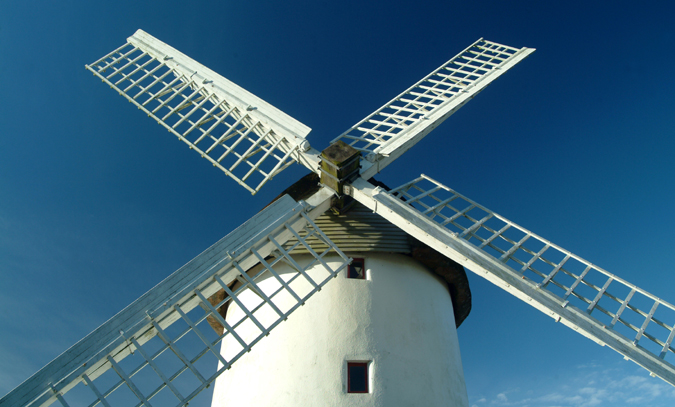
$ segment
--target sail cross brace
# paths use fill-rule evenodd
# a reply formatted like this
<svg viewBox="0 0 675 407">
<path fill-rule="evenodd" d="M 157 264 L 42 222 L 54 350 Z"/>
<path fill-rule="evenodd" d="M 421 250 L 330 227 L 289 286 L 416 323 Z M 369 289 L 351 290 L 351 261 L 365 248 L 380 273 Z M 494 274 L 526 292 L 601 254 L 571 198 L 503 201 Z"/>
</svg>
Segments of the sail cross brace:
<svg viewBox="0 0 675 407">
<path fill-rule="evenodd" d="M 361 151 L 368 160 L 363 162 L 361 174 L 364 179 L 369 179 L 413 146 L 501 75 L 531 54 L 536 49 L 530 48 L 516 48 L 485 40 L 481 38 L 454 57 L 368 116 L 334 139 L 331 143 L 341 140 L 356 149 Z"/>
<path fill-rule="evenodd" d="M 139 29 L 124 45 L 86 67 L 90 71 L 203 157 L 254 194 L 269 180 L 293 163 L 312 161 L 312 157 L 302 157 L 311 148 L 305 138 L 311 129 L 273 106 L 173 48 Z"/>
<path fill-rule="evenodd" d="M 346 188 L 346 193 L 416 238 L 541 311 L 601 345 L 606 345 L 648 370 L 652 374 L 675 386 L 675 349 L 672 344 L 675 334 L 675 306 L 618 277 L 497 214 L 429 177 L 422 176 L 388 192 L 373 186 L 361 178 Z"/>
<path fill-rule="evenodd" d="M 185 406 L 242 356 L 348 265 L 350 261 L 312 221 L 328 208 L 329 198 L 314 207 L 299 203 L 285 195 L 181 268 L 31 377 L 0 400 L 0 406 L 47 406 L 55 403 L 63 405 L 104 405 Z M 224 319 L 218 309 L 234 302 L 243 312 L 239 318 Z M 298 247 L 312 255 L 309 262 L 296 261 L 290 252 Z M 246 291 L 253 291 L 259 299 L 246 305 L 239 298 Z M 280 275 L 274 268 L 281 264 L 291 265 L 295 272 Z M 220 289 L 228 295 L 213 305 L 209 298 Z M 323 250 L 317 253 L 307 241 L 319 241 Z M 214 332 L 208 319 L 223 328 L 220 334 Z M 262 279 L 272 280 L 263 287 L 258 284 Z M 292 238 L 292 246 L 285 245 Z"/>
</svg>

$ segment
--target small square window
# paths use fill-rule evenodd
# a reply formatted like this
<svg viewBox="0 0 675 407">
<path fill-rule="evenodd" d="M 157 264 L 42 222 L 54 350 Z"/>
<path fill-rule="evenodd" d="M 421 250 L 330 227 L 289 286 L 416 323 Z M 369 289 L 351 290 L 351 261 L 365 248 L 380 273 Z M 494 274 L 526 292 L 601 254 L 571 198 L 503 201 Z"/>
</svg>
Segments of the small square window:
<svg viewBox="0 0 675 407">
<path fill-rule="evenodd" d="M 368 362 L 347 362 L 348 389 L 348 393 L 368 393 Z"/>
<path fill-rule="evenodd" d="M 352 263 L 348 267 L 347 278 L 354 279 L 366 279 L 365 272 L 365 263 L 363 258 L 356 258 L 352 260 Z"/>
</svg>

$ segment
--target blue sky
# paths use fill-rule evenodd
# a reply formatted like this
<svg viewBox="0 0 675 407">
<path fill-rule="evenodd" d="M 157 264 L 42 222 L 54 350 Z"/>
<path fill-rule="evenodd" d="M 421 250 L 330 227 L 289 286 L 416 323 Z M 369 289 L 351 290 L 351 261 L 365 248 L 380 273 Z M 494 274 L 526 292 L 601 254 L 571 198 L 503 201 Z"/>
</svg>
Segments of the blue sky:
<svg viewBox="0 0 675 407">
<path fill-rule="evenodd" d="M 393 187 L 424 173 L 567 249 L 665 299 L 675 303 L 675 279 L 671 278 L 675 195 L 675 146 L 674 5 L 670 2 L 459 2 L 445 1 L 385 2 L 265 1 L 179 2 L 44 2 L 40 7 L 24 2 L 2 0 L 0 8 L 0 250 L 0 394 L 4 394 L 129 303 L 248 218 L 306 171 L 293 165 L 254 197 L 202 160 L 85 70 L 84 66 L 118 47 L 140 27 L 313 128 L 308 141 L 321 150 L 329 141 L 480 37 L 517 47 L 537 47 L 533 55 L 504 75 L 378 177 Z M 602 348 L 472 274 L 473 312 L 459 331 L 470 403 L 476 406 L 668 406 L 675 404 L 675 390 L 609 349 Z"/>
</svg>

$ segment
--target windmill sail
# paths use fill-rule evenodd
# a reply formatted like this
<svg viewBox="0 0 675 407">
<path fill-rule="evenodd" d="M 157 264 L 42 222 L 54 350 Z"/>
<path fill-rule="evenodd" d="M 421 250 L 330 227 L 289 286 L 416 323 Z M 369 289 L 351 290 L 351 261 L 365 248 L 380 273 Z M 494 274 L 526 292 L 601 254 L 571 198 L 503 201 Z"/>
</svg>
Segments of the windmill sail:
<svg viewBox="0 0 675 407">
<path fill-rule="evenodd" d="M 268 103 L 145 32 L 139 30 L 129 38 L 126 44 L 86 67 L 102 80 L 202 156 L 254 194 L 271 178 L 296 161 L 315 168 L 313 155 L 306 151 L 310 148 L 305 136 L 310 132 L 309 128 Z"/>
<path fill-rule="evenodd" d="M 312 220 L 328 209 L 331 194 L 320 192 L 315 195 L 316 206 L 300 203 L 285 195 L 181 268 L 39 371 L 0 400 L 1 407 L 63 405 L 104 405 L 185 406 L 252 347 L 351 262 L 319 229 Z M 289 253 L 296 247 L 284 248 L 284 244 L 291 238 L 313 256 L 313 260 L 300 266 Z M 231 302 L 236 303 L 244 312 L 244 318 L 226 322 L 218 309 Z M 256 305 L 247 309 L 238 298 L 244 290 L 251 290 L 260 297 Z M 256 285 L 260 279 L 271 275 L 278 283 L 272 292 Z M 274 269 L 279 262 L 291 264 L 297 272 L 280 276 Z M 326 249 L 317 254 L 306 239 L 318 239 Z M 212 304 L 210 297 L 220 290 L 225 290 L 224 298 Z M 209 325 L 208 317 L 223 329 L 218 335 Z M 258 317 L 273 314 L 275 319 Z M 229 350 L 221 354 L 221 344 Z"/>
<path fill-rule="evenodd" d="M 353 183 L 348 193 L 360 202 L 420 240 L 498 286 L 599 344 L 609 346 L 675 387 L 675 349 L 672 343 L 675 336 L 675 306 L 604 270 L 525 229 L 424 175 L 389 192 L 374 187 L 362 178 Z"/>
<path fill-rule="evenodd" d="M 363 152 L 369 160 L 362 163 L 361 173 L 364 179 L 369 179 L 414 145 L 493 81 L 536 50 L 532 48 L 523 48 L 519 49 L 480 39 L 447 62 L 336 138 L 332 142 L 340 140 Z"/>
</svg>

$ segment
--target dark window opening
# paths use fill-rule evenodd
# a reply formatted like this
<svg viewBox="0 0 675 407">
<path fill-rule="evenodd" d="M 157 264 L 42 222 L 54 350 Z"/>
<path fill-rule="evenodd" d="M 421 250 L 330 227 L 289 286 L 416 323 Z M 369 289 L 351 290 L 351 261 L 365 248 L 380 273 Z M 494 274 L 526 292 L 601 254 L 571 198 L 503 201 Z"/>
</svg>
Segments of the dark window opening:
<svg viewBox="0 0 675 407">
<path fill-rule="evenodd" d="M 356 258 L 352 260 L 352 263 L 348 267 L 348 273 L 347 278 L 356 279 L 365 279 L 365 266 L 364 268 L 365 263 L 363 258 Z"/>
<path fill-rule="evenodd" d="M 368 362 L 348 362 L 348 393 L 368 393 Z"/>
</svg>

